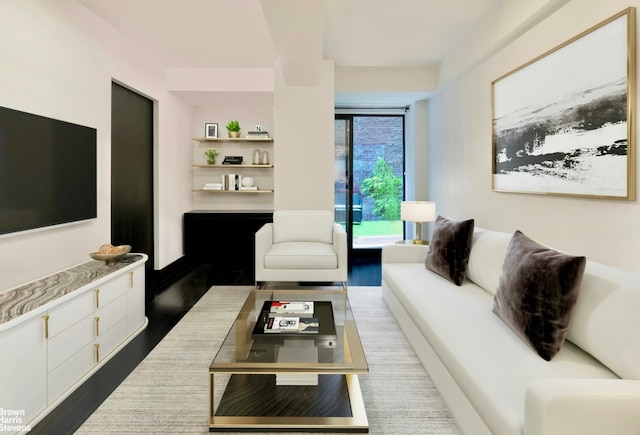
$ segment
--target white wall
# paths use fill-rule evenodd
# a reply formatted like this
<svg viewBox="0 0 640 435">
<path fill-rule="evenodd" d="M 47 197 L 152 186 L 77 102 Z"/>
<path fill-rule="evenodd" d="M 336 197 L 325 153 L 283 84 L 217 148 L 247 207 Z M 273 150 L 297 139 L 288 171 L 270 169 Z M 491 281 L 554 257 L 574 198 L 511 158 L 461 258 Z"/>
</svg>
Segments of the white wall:
<svg viewBox="0 0 640 435">
<path fill-rule="evenodd" d="M 323 209 L 333 211 L 334 195 L 334 66 L 332 61 L 323 61 L 320 84 L 316 86 L 288 86 L 277 66 L 276 68 L 274 98 L 274 129 L 277 133 L 275 162 L 276 167 L 274 185 L 275 190 L 274 209 L 278 210 L 297 209 Z"/>
<path fill-rule="evenodd" d="M 0 239 L 0 291 L 10 288 L 88 260 L 88 254 L 110 239 L 110 157 L 111 81 L 116 80 L 155 100 L 159 128 L 156 132 L 156 234 L 160 237 L 156 243 L 156 268 L 161 268 L 182 255 L 181 213 L 191 209 L 191 202 L 190 155 L 181 151 L 191 143 L 190 108 L 166 90 L 165 77 L 143 53 L 134 52 L 118 34 L 78 3 L 29 0 L 3 0 L 0 4 L 0 105 L 11 108 L 97 128 L 98 166 L 98 218 L 87 223 L 18 235 Z"/>
<path fill-rule="evenodd" d="M 604 2 L 597 0 L 573 0 L 522 35 L 450 83 L 429 100 L 429 153 L 427 165 L 429 176 L 429 199 L 434 200 L 440 214 L 458 219 L 474 217 L 477 226 L 509 232 L 519 229 L 539 242 L 604 263 L 640 271 L 640 206 L 637 201 L 624 201 L 501 193 L 491 192 L 491 82 L 497 78 L 631 5 L 638 7 L 640 2 L 616 0 Z M 452 56 L 460 63 L 460 53 L 469 53 L 465 44 L 473 45 L 484 38 L 474 33 L 474 39 L 464 42 Z M 488 27 L 483 30 L 488 33 L 494 32 L 494 28 Z"/>
</svg>

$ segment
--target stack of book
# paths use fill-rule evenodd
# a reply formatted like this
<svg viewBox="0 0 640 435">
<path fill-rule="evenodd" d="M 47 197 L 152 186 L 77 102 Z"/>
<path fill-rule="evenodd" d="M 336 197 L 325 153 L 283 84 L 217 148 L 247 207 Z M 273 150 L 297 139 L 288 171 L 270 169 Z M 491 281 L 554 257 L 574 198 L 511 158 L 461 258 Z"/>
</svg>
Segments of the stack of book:
<svg viewBox="0 0 640 435">
<path fill-rule="evenodd" d="M 319 330 L 319 321 L 317 317 L 314 317 L 314 302 L 309 302 L 272 301 L 267 318 L 264 325 L 264 333 L 289 333 L 312 334 L 318 334 Z"/>
<path fill-rule="evenodd" d="M 269 137 L 269 133 L 266 131 L 248 131 L 246 138 L 261 138 L 268 139 Z"/>
<path fill-rule="evenodd" d="M 241 156 L 225 156 L 223 160 L 223 165 L 239 165 L 243 163 L 243 157 Z"/>
<path fill-rule="evenodd" d="M 203 190 L 222 190 L 222 183 L 206 183 L 203 188 Z"/>
</svg>

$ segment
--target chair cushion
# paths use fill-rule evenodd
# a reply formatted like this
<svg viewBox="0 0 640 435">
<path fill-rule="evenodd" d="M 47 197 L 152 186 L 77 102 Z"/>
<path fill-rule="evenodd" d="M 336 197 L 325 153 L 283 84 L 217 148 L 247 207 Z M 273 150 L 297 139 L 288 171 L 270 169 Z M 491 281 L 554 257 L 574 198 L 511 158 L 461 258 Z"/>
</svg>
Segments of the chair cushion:
<svg viewBox="0 0 640 435">
<path fill-rule="evenodd" d="M 285 242 L 273 245 L 266 253 L 264 263 L 265 268 L 270 269 L 336 269 L 338 266 L 338 260 L 333 245 L 325 243 L 305 242 Z"/>
<path fill-rule="evenodd" d="M 333 241 L 333 227 L 334 221 L 332 212 L 324 210 L 280 210 L 273 213 L 273 243 L 294 242 L 318 242 L 331 244 Z"/>
</svg>

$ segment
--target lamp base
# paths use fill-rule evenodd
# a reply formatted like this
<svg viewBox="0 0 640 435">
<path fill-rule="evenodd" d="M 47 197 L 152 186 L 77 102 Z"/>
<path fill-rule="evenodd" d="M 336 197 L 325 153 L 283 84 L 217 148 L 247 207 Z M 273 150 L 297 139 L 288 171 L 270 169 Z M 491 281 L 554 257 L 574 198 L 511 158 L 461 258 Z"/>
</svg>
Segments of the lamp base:
<svg viewBox="0 0 640 435">
<path fill-rule="evenodd" d="M 413 242 L 411 243 L 419 245 L 425 245 L 429 243 L 425 240 L 415 239 L 411 241 Z"/>
</svg>

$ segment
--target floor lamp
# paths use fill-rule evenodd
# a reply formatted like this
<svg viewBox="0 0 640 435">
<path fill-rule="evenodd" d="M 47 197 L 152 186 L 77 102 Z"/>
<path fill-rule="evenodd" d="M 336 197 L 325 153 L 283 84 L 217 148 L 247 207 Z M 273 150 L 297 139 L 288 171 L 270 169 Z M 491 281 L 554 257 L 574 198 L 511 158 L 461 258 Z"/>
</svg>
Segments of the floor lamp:
<svg viewBox="0 0 640 435">
<path fill-rule="evenodd" d="M 403 201 L 401 204 L 401 219 L 405 221 L 410 221 L 415 223 L 415 232 L 413 244 L 427 244 L 427 241 L 421 239 L 422 233 L 422 223 L 436 220 L 436 208 L 434 202 L 422 201 Z"/>
</svg>

